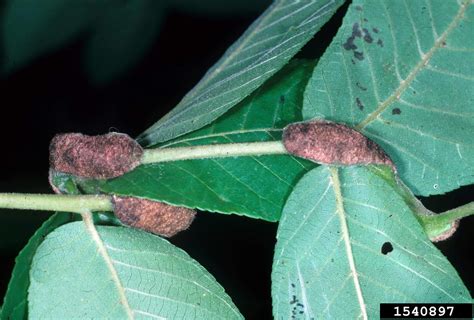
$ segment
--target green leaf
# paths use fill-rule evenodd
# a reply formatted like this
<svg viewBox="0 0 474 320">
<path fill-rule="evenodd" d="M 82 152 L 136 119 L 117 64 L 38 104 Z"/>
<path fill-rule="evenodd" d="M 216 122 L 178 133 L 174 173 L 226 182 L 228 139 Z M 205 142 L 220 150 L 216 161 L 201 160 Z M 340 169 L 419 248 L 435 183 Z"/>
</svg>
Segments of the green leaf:
<svg viewBox="0 0 474 320">
<path fill-rule="evenodd" d="M 405 203 L 402 196 L 393 187 L 396 183 L 393 176 L 388 180 L 389 167 L 381 170 L 386 172 L 381 174 L 368 167 L 350 167 L 340 168 L 321 166 L 307 173 L 296 186 L 285 205 L 278 230 L 272 276 L 273 313 L 276 319 L 288 319 L 294 314 L 308 319 L 315 318 L 355 319 L 366 313 L 369 319 L 379 319 L 379 303 L 427 302 L 436 303 L 471 302 L 469 292 L 450 263 L 429 240 L 413 213 Z"/>
<path fill-rule="evenodd" d="M 353 126 L 365 135 L 380 144 L 395 162 L 400 176 L 415 194 L 423 195 L 440 194 L 474 182 L 474 94 L 474 15 L 472 1 L 373 1 L 356 0 L 350 7 L 340 30 L 318 65 L 306 89 L 303 113 L 304 119 L 323 118 L 346 123 Z"/>
<path fill-rule="evenodd" d="M 85 66 L 88 73 L 93 82 L 97 84 L 103 84 L 122 74 L 136 64 L 153 43 L 158 33 L 162 18 L 163 12 L 163 5 L 162 1 L 150 0 L 139 0 L 137 1 L 123 1 L 116 3 L 114 2 L 110 4 L 96 27 L 96 29 L 86 43 L 85 52 Z"/>
<path fill-rule="evenodd" d="M 120 319 L 128 316 L 139 317 L 179 319 L 239 319 L 243 318 L 222 288 L 206 270 L 184 252 L 163 239 L 131 228 L 97 226 L 98 236 L 81 222 L 75 222 L 57 229 L 46 238 L 39 248 L 33 260 L 31 271 L 31 282 L 28 298 L 31 318 L 53 318 L 60 319 L 83 318 L 107 318 Z"/>
<path fill-rule="evenodd" d="M 169 162 L 141 166 L 124 176 L 106 181 L 78 181 L 79 185 L 88 193 L 100 192 L 134 196 L 167 202 L 171 204 L 224 213 L 234 213 L 274 221 L 278 220 L 285 200 L 300 177 L 315 164 L 285 155 L 192 160 Z M 206 127 L 170 142 L 161 147 L 168 147 L 202 145 L 221 143 L 280 140 L 282 128 L 289 123 L 301 120 L 301 110 L 303 90 L 314 66 L 314 62 L 295 61 L 284 68 L 252 95 L 239 104 L 232 112 Z"/>
<path fill-rule="evenodd" d="M 182 100 L 174 109 L 142 134 L 138 139 L 142 145 L 149 146 L 172 139 L 200 128 L 212 122 L 247 96 L 285 65 L 299 50 L 322 26 L 342 3 L 342 0 L 310 0 L 300 1 L 280 0 L 271 5 L 226 52 L 220 60 L 208 71 L 204 77 Z"/>
<path fill-rule="evenodd" d="M 42 0 L 40 6 L 37 0 L 11 0 L 6 3 L 3 15 L 3 35 L 5 55 L 5 64 L 4 68 L 8 72 L 22 67 L 33 59 L 43 54 L 53 50 L 72 40 L 89 27 L 94 20 L 96 13 L 97 5 L 95 1 L 79 0 Z"/>
<path fill-rule="evenodd" d="M 30 239 L 27 245 L 24 247 L 15 260 L 15 264 L 5 297 L 1 315 L 0 316 L 0 320 L 21 319 L 28 319 L 27 300 L 28 289 L 30 282 L 30 277 L 29 272 L 33 257 L 38 247 L 41 243 L 46 235 L 58 227 L 75 219 L 77 215 L 62 213 L 56 213 L 47 220 L 43 224 Z"/>
</svg>

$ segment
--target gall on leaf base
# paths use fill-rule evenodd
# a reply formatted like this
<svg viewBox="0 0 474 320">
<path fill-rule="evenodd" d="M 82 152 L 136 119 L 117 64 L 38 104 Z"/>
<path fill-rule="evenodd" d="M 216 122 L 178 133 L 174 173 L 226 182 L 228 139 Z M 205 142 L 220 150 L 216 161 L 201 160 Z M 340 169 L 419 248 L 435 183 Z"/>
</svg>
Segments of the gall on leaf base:
<svg viewBox="0 0 474 320">
<path fill-rule="evenodd" d="M 377 144 L 366 137 L 359 132 L 345 125 L 324 120 L 313 120 L 313 121 L 294 123 L 285 127 L 283 134 L 283 143 L 285 147 L 290 154 L 310 160 L 320 164 L 345 165 L 363 165 L 374 164 L 389 165 L 396 172 L 395 168 L 393 163 L 386 153 Z"/>
<path fill-rule="evenodd" d="M 111 133 L 103 135 L 93 136 L 84 135 L 79 133 L 67 133 L 55 135 L 50 144 L 50 167 L 55 171 L 72 174 L 79 177 L 97 179 L 108 179 L 120 176 L 132 170 L 139 165 L 143 154 L 143 150 L 137 142 L 126 134 L 116 133 Z"/>
<path fill-rule="evenodd" d="M 114 208 L 114 212 L 118 219 L 124 224 L 128 226 L 137 228 L 166 237 L 171 237 L 179 232 L 187 229 L 191 224 L 196 214 L 195 210 L 182 207 L 172 206 L 165 203 L 138 198 L 130 197 L 122 197 L 114 195 L 112 199 Z"/>
<path fill-rule="evenodd" d="M 439 234 L 435 236 L 430 236 L 430 240 L 433 242 L 437 242 L 444 241 L 450 238 L 457 230 L 459 226 L 460 222 L 460 220 L 455 220 L 450 224 L 449 228 L 440 234 Z"/>
</svg>

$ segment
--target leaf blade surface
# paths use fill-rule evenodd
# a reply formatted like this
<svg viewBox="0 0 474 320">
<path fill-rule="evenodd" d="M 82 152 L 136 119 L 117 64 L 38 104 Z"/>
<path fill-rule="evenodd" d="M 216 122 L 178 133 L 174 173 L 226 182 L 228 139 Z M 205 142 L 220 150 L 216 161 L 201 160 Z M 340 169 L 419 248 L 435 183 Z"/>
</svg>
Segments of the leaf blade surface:
<svg viewBox="0 0 474 320">
<path fill-rule="evenodd" d="M 174 109 L 138 137 L 139 142 L 145 146 L 149 146 L 172 139 L 202 127 L 213 121 L 246 97 L 286 64 L 290 59 L 323 25 L 343 2 L 339 0 L 313 0 L 297 1 L 281 0 L 273 3 L 226 52 L 223 56 L 206 74 L 203 78 L 182 100 Z"/>
<path fill-rule="evenodd" d="M 136 317 L 199 319 L 220 316 L 231 319 L 243 318 L 222 288 L 206 270 L 184 252 L 163 239 L 138 230 L 128 228 L 96 226 L 97 230 L 107 252 L 107 258 L 111 260 L 119 278 L 119 284 L 111 280 L 112 276 L 104 261 L 104 257 L 98 253 L 98 246 L 81 221 L 60 227 L 46 238 L 34 258 L 31 273 L 32 280 L 29 291 L 29 307 L 32 318 L 45 316 L 54 318 L 75 317 L 124 317 L 128 314 L 118 291 L 123 290 L 132 313 Z"/>
<path fill-rule="evenodd" d="M 424 2 L 402 1 L 361 1 L 352 3 L 337 35 L 316 68 L 305 93 L 303 115 L 305 119 L 324 118 L 349 124 L 381 145 L 394 161 L 402 179 L 415 194 L 423 195 L 440 194 L 474 182 L 474 139 L 471 133 L 474 129 L 474 63 L 474 41 L 468 35 L 474 31 L 474 9 L 470 2 L 429 1 Z"/>
<path fill-rule="evenodd" d="M 30 282 L 29 272 L 34 254 L 46 235 L 51 232 L 56 228 L 75 219 L 75 215 L 64 213 L 56 213 L 47 220 L 43 224 L 30 239 L 25 247 L 19 253 L 15 260 L 15 264 L 4 300 L 2 310 L 0 314 L 0 319 L 4 320 L 9 319 L 28 319 L 27 300 L 27 293 Z"/>
<path fill-rule="evenodd" d="M 100 192 L 142 197 L 182 206 L 223 213 L 233 213 L 271 221 L 278 221 L 285 200 L 296 182 L 306 171 L 316 165 L 311 162 L 286 155 L 270 155 L 266 156 L 206 159 L 167 162 L 141 166 L 121 177 L 105 181 L 78 180 L 79 185 L 88 193 Z M 281 139 L 282 128 L 289 123 L 301 120 L 302 93 L 308 78 L 314 66 L 313 61 L 294 61 L 288 65 L 254 93 L 242 102 L 226 116 L 199 130 L 165 143 L 162 147 L 182 147 L 223 143 L 269 141 Z"/>
<path fill-rule="evenodd" d="M 386 181 L 386 175 L 377 174 L 375 170 L 362 167 L 332 168 L 322 166 L 312 170 L 301 179 L 288 199 L 283 212 L 278 231 L 272 275 L 273 310 L 275 318 L 289 318 L 293 315 L 301 315 L 308 318 L 355 318 L 365 315 L 370 319 L 379 317 L 379 303 L 384 302 L 467 302 L 471 300 L 469 292 L 449 262 L 429 240 L 412 212 L 392 186 L 393 181 Z"/>
</svg>

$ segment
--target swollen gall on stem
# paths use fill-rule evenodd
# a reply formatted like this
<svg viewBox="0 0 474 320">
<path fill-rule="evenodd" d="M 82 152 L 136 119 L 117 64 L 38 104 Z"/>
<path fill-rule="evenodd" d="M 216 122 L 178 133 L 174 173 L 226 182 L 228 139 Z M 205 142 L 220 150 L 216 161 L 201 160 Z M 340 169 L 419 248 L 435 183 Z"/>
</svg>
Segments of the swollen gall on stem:
<svg viewBox="0 0 474 320">
<path fill-rule="evenodd" d="M 123 224 L 166 237 L 171 237 L 179 232 L 187 229 L 191 224 L 197 212 L 188 208 L 172 206 L 165 203 L 139 198 L 129 197 L 113 196 L 112 200 L 114 208 L 114 212 L 117 217 Z"/>
<path fill-rule="evenodd" d="M 50 144 L 50 168 L 56 171 L 66 173 L 85 178 L 100 179 L 108 179 L 120 176 L 132 170 L 139 165 L 143 153 L 143 149 L 136 141 L 125 134 L 117 133 L 111 133 L 103 135 L 93 136 L 84 135 L 79 133 L 67 133 L 55 135 Z"/>
<path fill-rule="evenodd" d="M 394 164 L 385 152 L 374 142 L 367 138 L 359 132 L 345 125 L 324 120 L 312 120 L 314 121 L 294 123 L 285 127 L 283 134 L 283 144 L 289 153 L 321 164 L 346 165 L 358 165 L 377 164 L 390 165 L 395 172 Z"/>
</svg>

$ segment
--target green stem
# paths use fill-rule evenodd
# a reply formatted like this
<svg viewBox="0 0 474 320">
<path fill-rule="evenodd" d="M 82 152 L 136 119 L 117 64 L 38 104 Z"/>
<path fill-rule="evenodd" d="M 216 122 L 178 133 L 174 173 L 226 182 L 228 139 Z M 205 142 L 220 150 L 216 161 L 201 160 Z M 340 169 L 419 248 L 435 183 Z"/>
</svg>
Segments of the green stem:
<svg viewBox="0 0 474 320">
<path fill-rule="evenodd" d="M 100 195 L 66 195 L 44 194 L 28 194 L 6 193 L 0 193 L 0 208 L 14 209 L 31 210 L 56 211 L 61 211 L 78 213 L 82 213 L 85 211 L 113 211 L 113 209 L 110 196 Z"/>
<path fill-rule="evenodd" d="M 148 149 L 145 150 L 141 161 L 142 164 L 146 164 L 173 161 L 184 160 L 210 158 L 237 157 L 238 156 L 258 156 L 263 155 L 286 154 L 288 153 L 281 141 L 271 141 L 267 142 L 235 143 L 193 146 L 189 147 L 164 148 Z"/>
<path fill-rule="evenodd" d="M 474 202 L 472 202 L 467 204 L 445 212 L 439 214 L 431 215 L 423 217 L 423 219 L 430 220 L 432 224 L 435 222 L 440 225 L 444 224 L 448 224 L 460 219 L 474 214 Z"/>
</svg>

